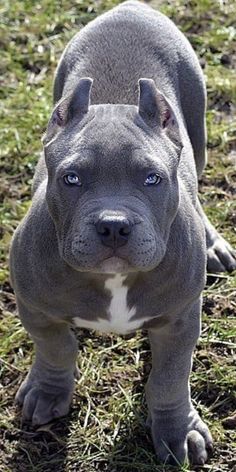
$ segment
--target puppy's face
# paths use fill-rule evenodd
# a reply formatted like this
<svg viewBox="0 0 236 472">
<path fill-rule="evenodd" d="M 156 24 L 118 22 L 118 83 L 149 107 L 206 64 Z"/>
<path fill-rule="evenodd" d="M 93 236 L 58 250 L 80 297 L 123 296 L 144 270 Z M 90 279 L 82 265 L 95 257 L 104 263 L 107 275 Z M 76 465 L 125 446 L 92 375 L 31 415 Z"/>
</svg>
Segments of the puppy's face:
<svg viewBox="0 0 236 472">
<path fill-rule="evenodd" d="M 171 139 L 171 135 L 166 133 L 166 127 L 152 126 L 154 116 L 145 116 L 145 112 L 134 106 L 124 105 L 91 105 L 79 118 L 73 117 L 64 125 L 56 123 L 57 129 L 55 134 L 55 113 L 48 131 L 49 138 L 44 146 L 48 172 L 47 203 L 57 232 L 60 255 L 70 266 L 79 271 L 107 272 L 112 273 L 118 272 L 147 271 L 156 267 L 164 257 L 171 226 L 178 208 L 179 197 L 177 175 L 178 162 L 181 146 L 177 139 Z M 176 125 L 169 109 L 163 114 L 163 120 L 172 120 L 172 134 Z"/>
</svg>

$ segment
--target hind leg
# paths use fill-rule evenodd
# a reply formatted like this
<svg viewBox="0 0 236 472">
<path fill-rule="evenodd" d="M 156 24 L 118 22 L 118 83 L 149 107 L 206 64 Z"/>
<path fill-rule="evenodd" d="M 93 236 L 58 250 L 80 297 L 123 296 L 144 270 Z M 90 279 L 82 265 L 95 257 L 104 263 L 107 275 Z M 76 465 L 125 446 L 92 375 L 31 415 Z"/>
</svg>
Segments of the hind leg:
<svg viewBox="0 0 236 472">
<path fill-rule="evenodd" d="M 236 253 L 227 241 L 221 236 L 210 222 L 205 214 L 200 202 L 198 202 L 198 211 L 204 222 L 206 234 L 207 250 L 208 257 L 207 258 L 207 267 L 209 272 L 218 272 L 231 271 L 236 269 Z M 196 167 L 198 178 L 200 178 L 207 162 L 206 141 L 205 110 L 205 98 L 204 93 L 199 90 L 198 99 L 198 109 L 196 109 L 194 114 L 188 117 L 188 130 L 193 148 Z M 194 124 L 192 121 L 194 115 Z"/>
<path fill-rule="evenodd" d="M 199 201 L 198 204 L 198 211 L 201 216 L 204 223 L 206 233 L 207 253 L 207 270 L 212 273 L 228 271 L 230 272 L 236 269 L 236 253 L 228 242 L 221 236 L 208 219 Z M 198 143 L 197 149 L 195 145 L 194 153 L 198 177 L 200 177 L 204 168 L 207 158 L 205 142 L 205 124 L 202 122 L 198 129 L 197 139 Z M 196 134 L 195 136 L 195 142 L 196 144 Z"/>
<path fill-rule="evenodd" d="M 221 236 L 210 222 L 207 217 L 199 201 L 198 203 L 198 211 L 201 216 L 204 223 L 206 233 L 207 253 L 207 267 L 208 271 L 212 273 L 217 272 L 232 271 L 236 269 L 236 253 L 228 242 Z M 198 128 L 198 138 L 200 138 L 198 152 L 198 160 L 195 156 L 195 160 L 198 173 L 198 177 L 200 177 L 205 164 L 207 159 L 206 157 L 205 142 L 205 135 L 204 126 Z"/>
<path fill-rule="evenodd" d="M 203 75 L 195 56 L 192 59 L 192 68 L 186 65 L 188 73 L 182 74 L 180 83 L 181 103 L 185 118 L 188 133 L 193 149 L 196 168 L 198 178 L 200 178 L 207 162 L 206 141 L 207 141 L 206 134 L 205 112 L 206 108 L 206 93 Z M 198 211 L 204 222 L 206 232 L 206 236 L 208 256 L 208 270 L 212 272 L 233 271 L 236 267 L 235 253 L 230 245 L 219 234 L 209 221 L 202 208 L 200 202 L 198 204 Z M 194 84 L 194 95 L 192 92 L 192 87 L 188 84 Z"/>
</svg>

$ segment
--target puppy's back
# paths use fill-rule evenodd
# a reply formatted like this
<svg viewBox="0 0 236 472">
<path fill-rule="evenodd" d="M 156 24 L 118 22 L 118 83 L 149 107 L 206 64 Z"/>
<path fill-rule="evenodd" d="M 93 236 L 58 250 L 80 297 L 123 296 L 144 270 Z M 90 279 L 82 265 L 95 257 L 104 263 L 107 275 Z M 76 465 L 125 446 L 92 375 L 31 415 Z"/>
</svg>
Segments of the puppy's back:
<svg viewBox="0 0 236 472">
<path fill-rule="evenodd" d="M 57 71 L 54 90 L 54 100 L 58 101 L 62 95 L 72 89 L 80 77 L 89 76 L 94 80 L 92 96 L 92 103 L 137 103 L 137 82 L 140 77 L 146 77 L 153 78 L 160 89 L 174 100 L 179 88 L 179 79 L 181 79 L 193 69 L 199 74 L 199 66 L 191 47 L 187 40 L 171 21 L 167 17 L 145 5 L 136 1 L 129 1 L 122 4 L 91 22 L 70 41 L 63 55 Z"/>
</svg>

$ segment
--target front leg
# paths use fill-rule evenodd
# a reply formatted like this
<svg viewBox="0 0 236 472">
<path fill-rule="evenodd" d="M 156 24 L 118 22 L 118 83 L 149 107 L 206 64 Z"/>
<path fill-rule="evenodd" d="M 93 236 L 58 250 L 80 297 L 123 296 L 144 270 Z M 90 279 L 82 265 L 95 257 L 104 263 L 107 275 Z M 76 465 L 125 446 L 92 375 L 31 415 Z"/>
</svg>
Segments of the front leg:
<svg viewBox="0 0 236 472">
<path fill-rule="evenodd" d="M 74 387 L 74 375 L 76 368 L 77 343 L 74 335 L 66 323 L 53 321 L 41 313 L 32 313 L 25 307 L 20 304 L 18 306 L 21 319 L 24 326 L 31 336 L 35 343 L 36 349 L 36 356 L 35 361 L 29 373 L 17 392 L 16 398 L 16 402 L 22 406 L 22 417 L 23 421 L 32 421 L 33 425 L 39 425 L 47 423 L 53 419 L 66 415 L 68 413 Z"/>
<path fill-rule="evenodd" d="M 199 335 L 200 327 L 200 314 L 201 304 L 198 300 L 168 326 L 157 330 L 153 329 L 149 331 L 152 354 L 152 369 L 146 387 L 146 393 L 149 412 L 149 422 L 155 449 L 159 460 L 165 463 L 180 464 L 184 463 L 188 457 L 195 464 L 204 464 L 207 458 L 207 449 L 212 449 L 212 440 L 211 435 L 207 427 L 201 419 L 191 403 L 189 380 L 192 362 L 192 353 Z"/>
</svg>

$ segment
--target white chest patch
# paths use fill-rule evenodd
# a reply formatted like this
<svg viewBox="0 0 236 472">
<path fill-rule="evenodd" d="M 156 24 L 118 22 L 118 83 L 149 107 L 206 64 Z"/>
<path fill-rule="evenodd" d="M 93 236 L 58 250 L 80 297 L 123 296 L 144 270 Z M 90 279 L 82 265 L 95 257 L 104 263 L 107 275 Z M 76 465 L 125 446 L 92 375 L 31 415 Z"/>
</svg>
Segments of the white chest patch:
<svg viewBox="0 0 236 472">
<path fill-rule="evenodd" d="M 109 290 L 111 297 L 111 301 L 107 311 L 107 319 L 101 318 L 96 318 L 98 320 L 90 321 L 77 317 L 73 319 L 74 322 L 77 326 L 97 330 L 103 332 L 113 332 L 119 334 L 124 334 L 137 329 L 142 325 L 145 320 L 143 319 L 138 319 L 130 320 L 136 314 L 136 307 L 129 309 L 127 305 L 127 301 L 128 287 L 124 285 L 126 277 L 125 275 L 117 274 L 115 276 L 108 279 L 105 283 L 105 289 Z"/>
</svg>

